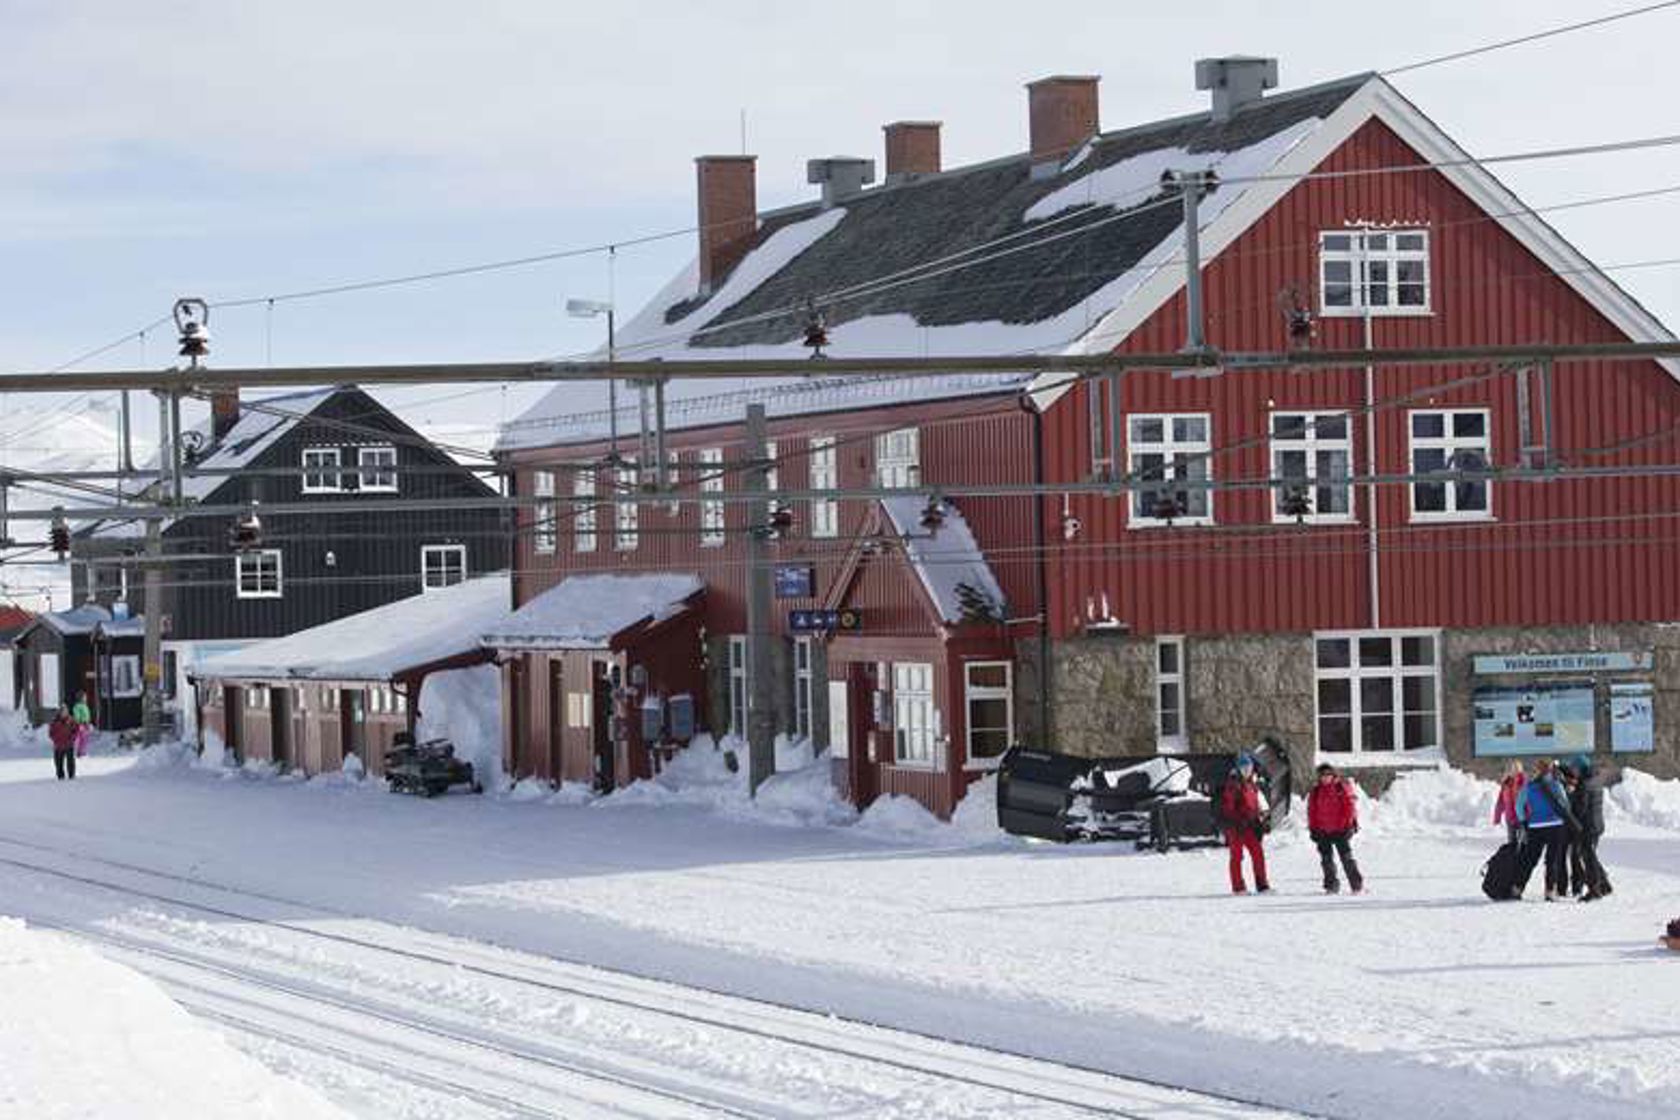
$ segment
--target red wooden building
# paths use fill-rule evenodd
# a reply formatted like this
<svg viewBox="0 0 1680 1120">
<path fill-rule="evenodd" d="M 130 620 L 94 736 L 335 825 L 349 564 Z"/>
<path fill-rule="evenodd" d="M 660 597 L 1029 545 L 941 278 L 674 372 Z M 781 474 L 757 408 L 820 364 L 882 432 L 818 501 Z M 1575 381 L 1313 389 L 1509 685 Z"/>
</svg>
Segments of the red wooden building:
<svg viewBox="0 0 1680 1120">
<path fill-rule="evenodd" d="M 1163 173 L 1206 178 L 1198 209 L 1207 343 L 1225 352 L 1284 349 L 1293 320 L 1320 347 L 1395 347 L 1669 339 L 1663 327 L 1382 79 L 1368 75 L 1275 95 L 1275 63 L 1231 58 L 1197 65 L 1212 106 L 1183 118 L 1100 132 L 1094 78 L 1061 76 L 1029 85 L 1029 151 L 969 168 L 942 169 L 932 122 L 887 125 L 886 184 L 872 188 L 869 160 L 812 161 L 819 202 L 757 214 L 751 157 L 701 157 L 699 257 L 620 333 L 621 356 L 787 357 L 791 376 L 821 370 L 802 343 L 819 315 L 836 355 L 1023 354 L 1021 375 L 796 380 L 673 405 L 664 463 L 610 437 L 608 416 L 568 414 L 562 389 L 503 434 L 520 493 L 540 499 L 521 536 L 515 598 L 522 603 L 574 572 L 698 572 L 706 589 L 694 659 L 708 680 L 699 719 L 718 731 L 743 728 L 747 506 L 724 501 L 671 503 L 641 489 L 652 480 L 693 497 L 739 488 L 747 451 L 740 417 L 749 399 L 769 410 L 773 491 L 904 488 L 937 503 L 939 490 L 1043 482 L 1046 497 L 955 494 L 938 529 L 908 523 L 894 501 L 802 500 L 773 551 L 789 610 L 856 607 L 862 629 L 782 636 L 779 726 L 833 746 L 840 778 L 858 799 L 905 791 L 943 813 L 1011 738 L 1091 754 L 1229 747 L 1279 733 L 1307 760 L 1316 752 L 1375 767 L 1602 750 L 1674 770 L 1680 734 L 1667 721 L 1680 646 L 1665 623 L 1680 618 L 1680 567 L 1666 520 L 1680 482 L 1636 473 L 1673 455 L 1680 366 L 1655 362 L 1323 368 L 1186 378 L 1145 371 L 1078 384 L 1032 373 L 1033 352 L 1173 351 L 1185 343 L 1183 201 Z M 951 617 L 927 577 L 948 566 L 996 586 L 993 608 Z M 1053 488 L 1112 481 L 1100 496 Z"/>
</svg>

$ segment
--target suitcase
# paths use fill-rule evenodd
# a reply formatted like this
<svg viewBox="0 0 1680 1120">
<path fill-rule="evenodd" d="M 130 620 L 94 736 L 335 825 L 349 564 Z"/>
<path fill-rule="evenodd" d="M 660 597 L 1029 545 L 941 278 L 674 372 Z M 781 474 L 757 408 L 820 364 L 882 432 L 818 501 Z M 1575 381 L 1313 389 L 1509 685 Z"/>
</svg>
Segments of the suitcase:
<svg viewBox="0 0 1680 1120">
<path fill-rule="evenodd" d="M 1484 866 L 1482 888 L 1487 897 L 1495 901 L 1510 901 L 1519 869 L 1520 845 L 1515 842 L 1507 842 L 1498 849 Z"/>
</svg>

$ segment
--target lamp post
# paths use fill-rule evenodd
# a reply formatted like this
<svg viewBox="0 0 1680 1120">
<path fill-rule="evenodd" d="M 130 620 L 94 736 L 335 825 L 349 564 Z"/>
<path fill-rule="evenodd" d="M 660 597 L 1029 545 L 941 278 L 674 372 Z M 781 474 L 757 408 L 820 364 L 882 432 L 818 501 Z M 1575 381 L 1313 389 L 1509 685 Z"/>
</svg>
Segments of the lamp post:
<svg viewBox="0 0 1680 1120">
<path fill-rule="evenodd" d="M 592 318 L 605 315 L 607 328 L 607 359 L 610 366 L 616 360 L 615 319 L 615 308 L 611 302 L 576 298 L 568 298 L 565 305 L 568 315 L 574 318 Z M 616 378 L 608 378 L 609 410 L 610 458 L 615 464 L 618 458 L 618 424 Z"/>
</svg>

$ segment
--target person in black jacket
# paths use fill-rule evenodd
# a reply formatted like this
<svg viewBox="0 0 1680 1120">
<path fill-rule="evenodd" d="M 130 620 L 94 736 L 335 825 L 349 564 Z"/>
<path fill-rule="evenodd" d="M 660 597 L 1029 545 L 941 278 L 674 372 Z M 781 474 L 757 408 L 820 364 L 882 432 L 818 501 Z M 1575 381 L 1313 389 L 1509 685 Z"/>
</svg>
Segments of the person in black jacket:
<svg viewBox="0 0 1680 1120">
<path fill-rule="evenodd" d="M 1604 831 L 1604 777 L 1594 771 L 1591 758 L 1580 754 L 1569 765 L 1574 778 L 1574 786 L 1571 793 L 1571 808 L 1580 828 L 1574 842 L 1581 861 L 1585 889 L 1581 901 L 1592 901 L 1612 893 L 1610 881 L 1598 855 L 1598 843 Z"/>
</svg>

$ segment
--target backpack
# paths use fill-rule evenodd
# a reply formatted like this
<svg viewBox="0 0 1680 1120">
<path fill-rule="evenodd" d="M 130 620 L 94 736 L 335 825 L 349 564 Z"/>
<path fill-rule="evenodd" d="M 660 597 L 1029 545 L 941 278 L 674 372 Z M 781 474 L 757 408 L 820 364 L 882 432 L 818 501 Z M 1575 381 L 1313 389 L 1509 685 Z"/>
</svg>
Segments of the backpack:
<svg viewBox="0 0 1680 1120">
<path fill-rule="evenodd" d="M 1241 780 L 1233 768 L 1219 783 L 1214 789 L 1210 801 L 1210 815 L 1216 831 L 1225 831 L 1231 827 L 1232 823 L 1226 811 L 1227 796 L 1233 783 Z"/>
</svg>

